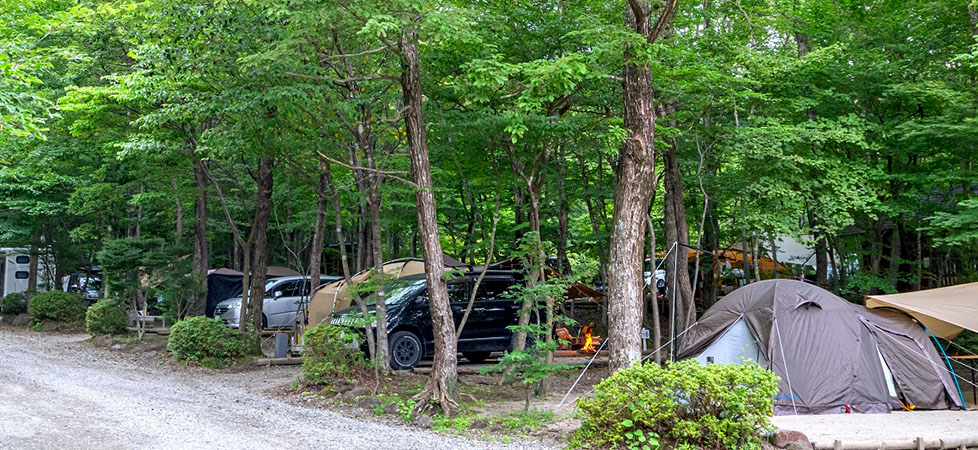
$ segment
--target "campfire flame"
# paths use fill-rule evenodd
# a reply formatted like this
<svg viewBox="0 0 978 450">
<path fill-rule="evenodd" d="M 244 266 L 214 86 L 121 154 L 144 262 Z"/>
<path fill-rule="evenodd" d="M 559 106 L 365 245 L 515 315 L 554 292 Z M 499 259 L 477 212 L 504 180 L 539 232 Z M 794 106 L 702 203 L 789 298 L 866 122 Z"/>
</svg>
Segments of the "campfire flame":
<svg viewBox="0 0 978 450">
<path fill-rule="evenodd" d="M 592 330 L 593 324 L 583 327 L 582 332 L 585 338 L 585 342 L 583 346 L 580 350 L 582 352 L 596 352 L 596 348 L 594 347 L 593 342 Z"/>
</svg>

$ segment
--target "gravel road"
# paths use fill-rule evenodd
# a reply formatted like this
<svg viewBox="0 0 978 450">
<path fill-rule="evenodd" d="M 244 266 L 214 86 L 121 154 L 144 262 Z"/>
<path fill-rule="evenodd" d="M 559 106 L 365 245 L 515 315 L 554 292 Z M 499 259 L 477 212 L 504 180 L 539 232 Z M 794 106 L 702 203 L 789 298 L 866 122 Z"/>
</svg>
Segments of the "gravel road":
<svg viewBox="0 0 978 450">
<path fill-rule="evenodd" d="M 783 429 L 801 431 L 814 443 L 830 444 L 837 440 L 844 442 L 910 440 L 920 437 L 927 439 L 972 438 L 978 436 L 978 410 L 966 411 L 936 411 L 892 412 L 888 414 L 843 414 L 776 416 L 772 420 L 776 427 Z"/>
<path fill-rule="evenodd" d="M 349 418 L 324 410 L 296 406 L 275 398 L 264 391 L 291 382 L 295 369 L 264 369 L 231 374 L 174 367 L 104 350 L 95 349 L 83 342 L 87 335 L 46 334 L 0 327 L 0 449 L 234 449 L 425 449 L 546 448 L 532 443 L 503 444 L 463 440 L 433 433 Z"/>
</svg>

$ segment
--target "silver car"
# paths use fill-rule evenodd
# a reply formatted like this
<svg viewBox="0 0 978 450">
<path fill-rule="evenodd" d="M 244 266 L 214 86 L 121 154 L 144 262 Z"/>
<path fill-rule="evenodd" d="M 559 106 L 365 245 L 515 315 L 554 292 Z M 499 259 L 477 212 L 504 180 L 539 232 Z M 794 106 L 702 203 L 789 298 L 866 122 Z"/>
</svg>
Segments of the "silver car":
<svg viewBox="0 0 978 450">
<path fill-rule="evenodd" d="M 293 327 L 308 303 L 311 291 L 308 277 L 296 276 L 271 279 L 265 283 L 265 294 L 262 319 L 264 328 L 280 329 Z M 238 296 L 218 303 L 214 313 L 215 317 L 223 321 L 226 326 L 233 328 L 239 328 L 240 310 L 242 298 Z M 323 276 L 315 288 L 339 278 Z"/>
</svg>

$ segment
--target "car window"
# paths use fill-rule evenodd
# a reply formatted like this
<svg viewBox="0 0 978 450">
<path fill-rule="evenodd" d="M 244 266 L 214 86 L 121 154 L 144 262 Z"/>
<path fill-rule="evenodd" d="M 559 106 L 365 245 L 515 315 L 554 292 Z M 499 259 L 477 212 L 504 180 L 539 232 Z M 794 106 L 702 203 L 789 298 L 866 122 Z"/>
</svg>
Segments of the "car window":
<svg viewBox="0 0 978 450">
<path fill-rule="evenodd" d="M 513 280 L 505 279 L 501 280 L 498 279 L 494 280 L 484 280 L 479 286 L 477 299 L 507 299 L 512 300 L 515 296 L 512 287 L 515 284 Z"/>
<path fill-rule="evenodd" d="M 426 282 L 424 278 L 409 278 L 408 277 L 391 280 L 385 283 L 385 291 L 386 299 L 385 304 L 390 305 L 398 304 L 411 299 L 415 297 L 417 293 L 425 290 Z M 376 303 L 376 298 L 375 294 L 370 294 L 365 300 L 366 305 L 372 305 Z"/>
<path fill-rule="evenodd" d="M 283 296 L 290 297 L 294 297 L 303 295 L 302 290 L 303 281 L 292 281 L 285 283 L 277 289 L 283 293 Z"/>
<path fill-rule="evenodd" d="M 461 283 L 455 283 L 453 284 L 448 284 L 447 287 L 448 296 L 451 303 L 460 303 L 467 304 L 468 300 L 468 293 L 465 284 Z"/>
</svg>

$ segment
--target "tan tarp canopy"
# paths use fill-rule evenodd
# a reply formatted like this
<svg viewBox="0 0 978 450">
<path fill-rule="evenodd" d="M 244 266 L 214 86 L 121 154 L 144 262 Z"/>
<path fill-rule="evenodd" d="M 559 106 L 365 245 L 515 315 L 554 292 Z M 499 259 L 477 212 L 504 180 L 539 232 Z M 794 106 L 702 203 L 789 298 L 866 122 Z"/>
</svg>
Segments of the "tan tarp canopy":
<svg viewBox="0 0 978 450">
<path fill-rule="evenodd" d="M 951 339 L 958 335 L 963 329 L 967 329 L 978 332 L 978 282 L 919 291 L 887 295 L 875 295 L 867 296 L 866 306 L 870 308 L 893 308 L 901 310 L 911 315 L 928 328 L 934 335 L 946 339 Z"/>
<path fill-rule="evenodd" d="M 345 279 L 327 284 L 313 294 L 307 309 L 307 326 L 312 327 L 330 319 L 333 313 L 350 307 L 352 300 L 346 293 L 348 285 Z M 424 261 L 415 257 L 390 261 L 384 264 L 383 269 L 385 274 L 398 278 L 424 273 Z M 356 285 L 363 282 L 369 278 L 372 270 L 364 270 L 351 277 L 352 284 Z M 465 267 L 466 265 L 443 253 L 443 261 L 446 267 Z"/>
</svg>

